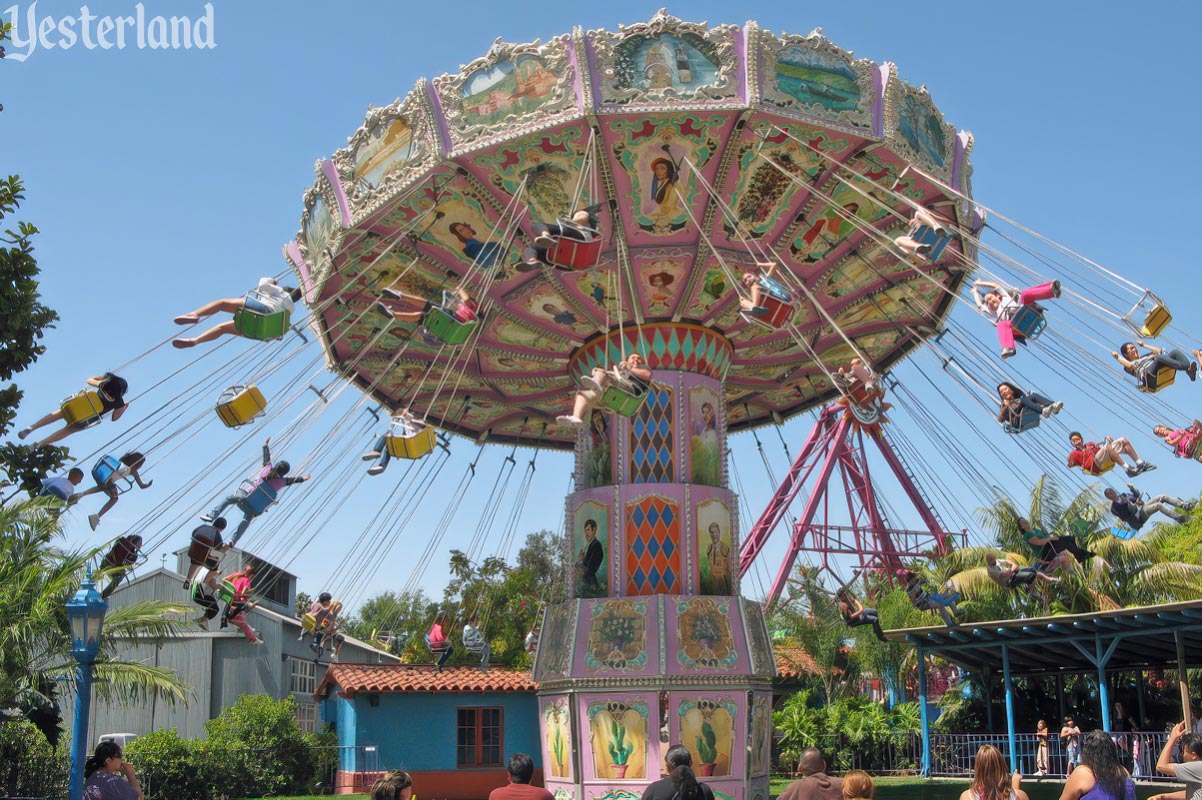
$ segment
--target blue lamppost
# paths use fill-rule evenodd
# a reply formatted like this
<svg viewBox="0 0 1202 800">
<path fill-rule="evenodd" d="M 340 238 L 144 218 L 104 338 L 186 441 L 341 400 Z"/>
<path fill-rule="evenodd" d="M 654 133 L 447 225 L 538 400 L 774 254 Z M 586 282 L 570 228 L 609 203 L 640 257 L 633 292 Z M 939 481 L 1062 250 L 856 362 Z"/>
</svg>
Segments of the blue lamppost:
<svg viewBox="0 0 1202 800">
<path fill-rule="evenodd" d="M 92 689 L 93 665 L 98 654 L 101 632 L 108 605 L 105 599 L 97 592 L 89 570 L 77 593 L 65 604 L 72 635 L 72 654 L 78 662 L 69 790 L 68 800 L 82 800 L 83 771 L 88 752 L 88 730 Z"/>
</svg>

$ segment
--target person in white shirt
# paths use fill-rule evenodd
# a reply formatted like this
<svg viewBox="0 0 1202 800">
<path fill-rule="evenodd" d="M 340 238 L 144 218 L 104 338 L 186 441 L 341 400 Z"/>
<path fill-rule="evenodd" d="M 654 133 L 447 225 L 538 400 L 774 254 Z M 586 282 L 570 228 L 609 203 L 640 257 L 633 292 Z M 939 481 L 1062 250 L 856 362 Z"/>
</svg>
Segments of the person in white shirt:
<svg viewBox="0 0 1202 800">
<path fill-rule="evenodd" d="M 484 671 L 488 668 L 490 653 L 490 646 L 477 626 L 476 620 L 472 620 L 464 626 L 462 637 L 463 645 L 467 651 L 480 654 L 480 666 Z"/>
<path fill-rule="evenodd" d="M 85 476 L 80 468 L 72 468 L 65 477 L 42 478 L 41 483 L 42 488 L 39 494 L 55 497 L 72 505 L 76 487 L 80 484 Z"/>
<path fill-rule="evenodd" d="M 262 277 L 254 291 L 255 297 L 218 299 L 192 312 L 175 317 L 174 322 L 180 325 L 192 325 L 207 317 L 219 312 L 234 313 L 242 309 L 256 313 L 268 315 L 286 311 L 290 314 L 294 311 L 296 302 L 302 298 L 302 292 L 298 289 L 280 285 L 273 277 Z M 224 335 L 239 335 L 231 319 L 214 327 L 193 338 L 178 338 L 172 341 L 175 348 L 187 348 L 212 341 Z"/>
</svg>

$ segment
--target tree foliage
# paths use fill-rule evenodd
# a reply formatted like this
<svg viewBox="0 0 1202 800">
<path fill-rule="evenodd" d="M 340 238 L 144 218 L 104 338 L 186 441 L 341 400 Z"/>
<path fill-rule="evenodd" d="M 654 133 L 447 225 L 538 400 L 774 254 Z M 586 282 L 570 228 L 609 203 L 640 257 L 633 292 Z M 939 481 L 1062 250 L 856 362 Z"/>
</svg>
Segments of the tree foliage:
<svg viewBox="0 0 1202 800">
<path fill-rule="evenodd" d="M 55 311 L 42 304 L 38 283 L 39 270 L 34 253 L 33 238 L 38 232 L 37 227 L 25 222 L 17 222 L 14 227 L 6 227 L 0 237 L 0 326 L 0 380 L 9 381 L 37 361 L 46 349 L 40 340 L 59 318 Z M 61 447 L 30 447 L 9 442 L 0 447 L 0 466 L 13 482 L 32 492 L 39 488 L 39 478 L 63 465 L 68 451 Z M 0 225 L 10 225 L 6 220 L 19 206 L 24 197 L 24 185 L 17 175 L 0 178 Z M 12 429 L 23 394 L 16 384 L 0 388 L 0 437 Z"/>
<path fill-rule="evenodd" d="M 31 721 L 19 719 L 0 723 L 0 791 L 6 797 L 39 797 L 60 800 L 67 796 L 68 757 L 64 750 L 53 747 L 43 733 Z"/>
<path fill-rule="evenodd" d="M 0 506 L 0 606 L 5 612 L 0 623 L 0 708 L 18 707 L 28 715 L 40 712 L 58 718 L 54 701 L 57 681 L 71 688 L 75 677 L 75 662 L 70 652 L 71 637 L 64 605 L 78 589 L 89 562 L 99 558 L 99 550 L 65 550 L 52 545 L 59 533 L 58 512 L 62 502 L 49 498 L 38 498 Z M 180 625 L 176 616 L 188 610 L 176 603 L 142 602 L 108 611 L 95 667 L 97 695 L 109 701 L 139 701 L 153 696 L 171 703 L 184 699 L 190 689 L 169 669 L 121 659 L 116 641 L 125 637 L 154 639 L 172 634 Z M 44 729 L 53 741 L 58 736 L 53 725 Z"/>
</svg>

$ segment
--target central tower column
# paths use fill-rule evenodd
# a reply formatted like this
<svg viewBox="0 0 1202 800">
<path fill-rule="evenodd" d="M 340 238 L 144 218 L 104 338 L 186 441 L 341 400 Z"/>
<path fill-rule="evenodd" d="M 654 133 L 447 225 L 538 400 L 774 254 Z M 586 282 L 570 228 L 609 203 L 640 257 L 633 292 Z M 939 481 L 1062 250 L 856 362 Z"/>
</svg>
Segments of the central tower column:
<svg viewBox="0 0 1202 800">
<path fill-rule="evenodd" d="M 700 326 L 664 322 L 595 337 L 571 356 L 572 375 L 586 375 L 596 366 L 608 367 L 635 351 L 646 357 L 654 378 L 645 403 L 629 418 L 594 408 L 576 442 L 576 490 L 567 497 L 567 546 L 571 550 L 573 601 L 546 609 L 534 674 L 540 685 L 540 725 L 546 786 L 561 800 L 632 800 L 665 772 L 663 757 L 671 744 L 682 743 L 692 751 L 694 769 L 720 796 L 734 800 L 768 800 L 771 682 L 775 669 L 760 605 L 738 596 L 737 498 L 727 487 L 723 380 L 733 352 L 724 336 Z"/>
</svg>

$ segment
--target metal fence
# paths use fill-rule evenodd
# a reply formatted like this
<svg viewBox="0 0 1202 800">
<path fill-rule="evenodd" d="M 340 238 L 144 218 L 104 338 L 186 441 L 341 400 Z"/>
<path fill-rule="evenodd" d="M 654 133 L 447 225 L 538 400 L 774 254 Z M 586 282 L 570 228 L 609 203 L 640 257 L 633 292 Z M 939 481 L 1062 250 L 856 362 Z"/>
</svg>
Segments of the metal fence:
<svg viewBox="0 0 1202 800">
<path fill-rule="evenodd" d="M 1068 751 L 1056 732 L 1051 731 L 1047 740 L 1046 765 L 1040 765 L 1039 740 L 1034 734 L 1020 734 L 1016 736 L 1017 757 L 1011 756 L 1009 741 L 1006 733 L 961 734 L 932 734 L 930 738 L 931 754 L 931 776 L 963 776 L 972 774 L 977 751 L 983 745 L 994 745 L 1005 755 L 1010 766 L 1026 775 L 1038 774 L 1041 770 L 1051 776 L 1065 776 L 1068 772 Z M 1157 774 L 1155 765 L 1168 736 L 1166 732 L 1115 732 L 1111 735 L 1134 778 L 1146 780 L 1173 780 L 1169 777 Z"/>
<path fill-rule="evenodd" d="M 923 747 L 920 735 L 915 734 L 896 734 L 854 743 L 844 737 L 823 737 L 814 744 L 824 752 L 830 771 L 839 773 L 854 769 L 860 769 L 876 775 L 890 775 L 917 774 L 921 768 Z M 791 760 L 780 756 L 772 774 L 780 777 L 792 776 L 798 764 Z"/>
</svg>

